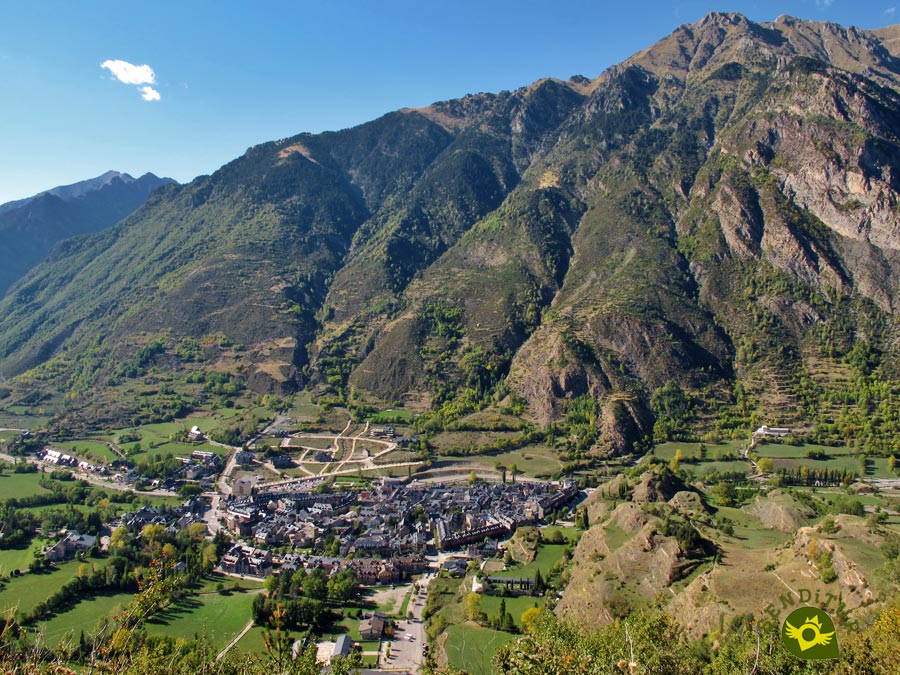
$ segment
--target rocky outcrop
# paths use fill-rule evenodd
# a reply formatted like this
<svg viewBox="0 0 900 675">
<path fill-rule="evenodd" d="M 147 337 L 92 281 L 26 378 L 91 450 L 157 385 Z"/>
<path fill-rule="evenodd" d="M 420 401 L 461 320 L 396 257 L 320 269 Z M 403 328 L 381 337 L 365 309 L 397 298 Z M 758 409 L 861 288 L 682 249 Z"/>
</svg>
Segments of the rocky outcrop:
<svg viewBox="0 0 900 675">
<path fill-rule="evenodd" d="M 757 497 L 751 505 L 744 509 L 759 519 L 765 527 L 783 532 L 795 532 L 800 528 L 806 525 L 815 514 L 812 510 L 793 499 L 788 492 L 775 490 L 765 495 Z"/>
<path fill-rule="evenodd" d="M 633 502 L 640 503 L 667 502 L 675 497 L 677 493 L 689 491 L 684 483 L 678 476 L 667 470 L 647 471 L 641 477 L 640 482 L 633 488 Z"/>
</svg>

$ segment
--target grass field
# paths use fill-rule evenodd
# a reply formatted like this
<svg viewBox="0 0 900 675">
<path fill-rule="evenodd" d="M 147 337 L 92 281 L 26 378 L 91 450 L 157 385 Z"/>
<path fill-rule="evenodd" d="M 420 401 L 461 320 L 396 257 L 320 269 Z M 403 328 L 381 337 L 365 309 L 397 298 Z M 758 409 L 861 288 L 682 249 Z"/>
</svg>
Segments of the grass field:
<svg viewBox="0 0 900 675">
<path fill-rule="evenodd" d="M 330 449 L 334 446 L 334 441 L 330 438 L 303 436 L 294 438 L 290 438 L 289 443 L 291 448 L 298 448 L 302 447 L 325 450 Z"/>
<path fill-rule="evenodd" d="M 854 457 L 844 456 L 823 460 L 815 460 L 804 457 L 774 459 L 773 462 L 776 471 L 782 468 L 790 469 L 794 469 L 805 466 L 812 470 L 829 469 L 835 469 L 840 471 L 847 470 L 853 472 L 859 472 L 859 462 Z"/>
<path fill-rule="evenodd" d="M 519 471 L 534 477 L 548 477 L 560 470 L 563 466 L 555 450 L 543 444 L 536 444 L 526 446 L 518 450 L 498 454 L 474 456 L 466 459 L 491 468 L 497 463 L 507 467 L 508 470 L 514 463 Z"/>
<path fill-rule="evenodd" d="M 254 595 L 251 591 L 226 595 L 215 593 L 191 596 L 155 616 L 146 626 L 148 633 L 170 635 L 179 638 L 188 639 L 205 636 L 215 648 L 220 649 L 238 634 L 251 619 L 251 606 Z"/>
<path fill-rule="evenodd" d="M 665 442 L 655 446 L 652 452 L 655 456 L 667 461 L 673 458 L 676 451 L 680 449 L 685 459 L 699 459 L 701 446 L 706 447 L 706 460 L 716 460 L 729 453 L 737 456 L 739 447 L 745 447 L 749 442 L 745 440 L 732 440 L 716 443 Z"/>
<path fill-rule="evenodd" d="M 100 459 L 107 462 L 111 462 L 122 458 L 109 448 L 106 442 L 86 439 L 82 440 L 53 443 L 53 447 L 64 449 L 80 457 L 89 459 L 94 458 Z"/>
<path fill-rule="evenodd" d="M 783 544 L 791 539 L 791 534 L 784 532 L 765 528 L 758 518 L 741 509 L 729 507 L 717 507 L 717 516 L 730 519 L 734 525 L 734 538 L 739 541 L 742 547 L 750 549 L 758 549 L 772 547 Z"/>
<path fill-rule="evenodd" d="M 107 619 L 112 620 L 113 615 L 134 599 L 133 595 L 125 593 L 104 595 L 82 600 L 71 610 L 38 625 L 38 631 L 42 632 L 49 645 L 54 647 L 64 640 L 77 642 L 81 631 L 87 635 L 92 633 L 104 623 Z"/>
<path fill-rule="evenodd" d="M 261 626 L 254 626 L 251 630 L 246 633 L 237 644 L 234 648 L 246 653 L 257 654 L 257 655 L 266 653 L 266 651 L 263 634 L 265 629 Z"/>
<path fill-rule="evenodd" d="M 501 600 L 505 600 L 507 612 L 511 615 L 517 627 L 521 629 L 522 625 L 520 620 L 522 613 L 526 610 L 535 606 L 539 607 L 543 606 L 543 599 L 529 596 L 524 596 L 502 597 L 498 595 L 481 595 L 481 608 L 487 615 L 489 619 L 493 619 L 499 615 Z"/>
<path fill-rule="evenodd" d="M 850 455 L 852 454 L 852 449 L 845 447 L 836 447 L 813 444 L 805 444 L 798 446 L 771 444 L 766 443 L 758 445 L 754 448 L 754 452 L 761 456 L 776 458 L 788 458 L 793 457 L 802 458 L 806 458 L 808 453 L 823 453 L 830 457 L 836 457 Z"/>
<path fill-rule="evenodd" d="M 562 535 L 567 542 L 574 544 L 578 542 L 584 532 L 584 530 L 572 527 L 563 527 L 554 525 L 550 525 L 541 529 L 542 537 L 546 538 L 557 532 Z"/>
<path fill-rule="evenodd" d="M 43 475 L 41 472 L 27 473 L 14 473 L 10 469 L 0 474 L 0 500 L 4 500 L 12 498 L 20 498 L 50 492 L 38 484 Z"/>
<path fill-rule="evenodd" d="M 17 606 L 20 612 L 30 612 L 36 605 L 55 593 L 64 585 L 76 576 L 80 562 L 72 561 L 62 564 L 51 572 L 40 574 L 26 574 L 20 577 L 11 578 L 0 592 L 0 611 Z M 105 563 L 101 560 L 91 560 L 87 564 L 93 564 L 99 567 Z"/>
<path fill-rule="evenodd" d="M 249 590 L 264 588 L 265 584 L 263 581 L 259 581 L 247 578 L 243 579 L 238 579 L 218 573 L 213 573 L 210 575 L 202 578 L 200 585 L 192 590 L 197 593 L 210 593 L 215 591 L 218 583 L 223 583 L 226 588 L 231 588 L 236 582 L 242 589 Z"/>
<path fill-rule="evenodd" d="M 521 436 L 519 431 L 450 431 L 440 433 L 429 440 L 439 454 L 447 454 L 460 449 L 466 450 L 491 444 L 502 439 L 513 441 Z"/>
<path fill-rule="evenodd" d="M 447 628 L 447 639 L 444 645 L 444 650 L 451 666 L 465 671 L 474 675 L 488 675 L 494 671 L 491 661 L 493 657 L 500 648 L 515 638 L 512 634 L 481 627 L 476 624 L 468 622 L 462 624 L 452 625 Z"/>
<path fill-rule="evenodd" d="M 44 546 L 49 545 L 49 540 L 39 539 L 35 539 L 30 546 L 22 549 L 12 549 L 0 550 L 0 575 L 7 575 L 11 570 L 18 569 L 26 569 L 34 558 L 34 552 L 42 550 Z"/>
<path fill-rule="evenodd" d="M 12 406 L 9 408 L 0 412 L 0 427 L 4 428 L 23 429 L 37 429 L 44 428 L 51 420 L 50 416 L 43 414 L 30 414 L 30 408 L 23 406 Z"/>
<path fill-rule="evenodd" d="M 168 442 L 153 448 L 145 448 L 144 454 L 155 454 L 175 456 L 184 456 L 189 457 L 195 451 L 212 452 L 219 455 L 224 455 L 229 452 L 221 447 L 212 445 L 208 443 L 196 444 L 173 442 Z"/>
<path fill-rule="evenodd" d="M 532 562 L 522 565 L 514 565 L 504 571 L 498 572 L 495 576 L 507 578 L 522 577 L 532 578 L 539 569 L 543 577 L 546 579 L 551 568 L 562 558 L 567 545 L 563 544 L 541 544 L 538 549 L 536 557 Z"/>
<path fill-rule="evenodd" d="M 367 419 L 374 424 L 391 423 L 396 419 L 402 420 L 406 423 L 410 423 L 416 417 L 420 414 L 413 411 L 402 409 L 390 409 L 370 415 Z"/>
<path fill-rule="evenodd" d="M 725 473 L 732 472 L 743 472 L 748 474 L 752 472 L 752 468 L 749 462 L 741 461 L 707 461 L 694 464 L 682 464 L 681 466 L 686 472 L 698 477 L 704 476 L 713 472 Z"/>
</svg>

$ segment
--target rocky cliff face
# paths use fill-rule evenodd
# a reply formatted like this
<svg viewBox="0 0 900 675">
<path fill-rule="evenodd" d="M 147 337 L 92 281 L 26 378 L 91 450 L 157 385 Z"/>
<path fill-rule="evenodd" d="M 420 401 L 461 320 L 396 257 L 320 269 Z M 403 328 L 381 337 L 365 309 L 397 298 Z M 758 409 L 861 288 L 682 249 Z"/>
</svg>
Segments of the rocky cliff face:
<svg viewBox="0 0 900 675">
<path fill-rule="evenodd" d="M 530 417 L 541 426 L 562 420 L 575 400 L 586 396 L 597 401 L 594 452 L 626 452 L 651 435 L 661 413 L 651 405 L 654 394 L 671 381 L 707 410 L 736 403 L 734 391 L 741 388 L 776 417 L 796 413 L 800 386 L 816 353 L 837 361 L 859 340 L 890 361 L 900 267 L 898 220 L 900 139 L 900 71 L 894 31 L 873 32 L 783 17 L 772 24 L 756 24 L 736 14 L 711 14 L 593 79 L 543 80 L 519 91 L 476 95 L 396 113 L 344 132 L 300 136 L 258 146 L 213 175 L 164 193 L 112 232 L 72 244 L 31 275 L 0 306 L 0 372 L 11 378 L 59 356 L 107 351 L 126 357 L 145 334 L 200 338 L 221 334 L 245 348 L 230 362 L 257 392 L 315 386 L 320 392 L 395 400 L 415 391 L 436 405 L 506 390 L 526 400 Z M 109 375 L 106 363 L 91 364 L 99 382 Z M 847 324 L 847 306 L 859 322 Z"/>
</svg>

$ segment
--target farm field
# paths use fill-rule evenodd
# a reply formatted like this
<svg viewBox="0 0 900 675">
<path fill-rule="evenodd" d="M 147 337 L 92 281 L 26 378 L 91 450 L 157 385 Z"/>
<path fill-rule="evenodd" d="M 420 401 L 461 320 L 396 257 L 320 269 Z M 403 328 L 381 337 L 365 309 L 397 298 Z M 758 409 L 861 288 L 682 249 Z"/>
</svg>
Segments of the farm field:
<svg viewBox="0 0 900 675">
<path fill-rule="evenodd" d="M 501 440 L 512 441 L 520 437 L 521 433 L 517 431 L 445 431 L 434 436 L 430 441 L 440 455 L 453 454 L 454 451 L 465 450 L 486 446 Z"/>
<path fill-rule="evenodd" d="M 526 595 L 522 596 L 517 596 L 503 597 L 499 595 L 489 595 L 481 594 L 481 608 L 487 615 L 489 619 L 493 619 L 499 615 L 501 600 L 505 601 L 506 606 L 506 610 L 512 617 L 517 627 L 522 629 L 521 618 L 521 614 L 531 607 L 543 607 L 543 598 L 538 598 Z"/>
<path fill-rule="evenodd" d="M 61 587 L 74 578 L 81 563 L 77 561 L 71 561 L 60 565 L 51 572 L 36 574 L 28 574 L 10 579 L 0 592 L 0 612 L 15 607 L 21 612 L 31 612 L 35 606 L 57 592 Z M 105 561 L 99 560 L 91 560 L 87 563 L 102 567 Z"/>
<path fill-rule="evenodd" d="M 584 530 L 572 527 L 566 527 L 554 525 L 551 525 L 541 528 L 542 537 L 545 539 L 558 533 L 569 543 L 576 544 L 584 532 Z"/>
<path fill-rule="evenodd" d="M 148 455 L 158 454 L 162 456 L 185 456 L 189 457 L 195 451 L 211 452 L 220 455 L 224 455 L 228 453 L 227 449 L 207 443 L 195 444 L 175 442 L 168 442 L 153 448 L 147 448 L 144 452 Z"/>
<path fill-rule="evenodd" d="M 89 460 L 94 458 L 109 462 L 115 461 L 122 458 L 118 454 L 111 450 L 105 442 L 101 441 L 85 439 L 83 440 L 60 442 L 53 443 L 52 447 L 66 450 L 70 453 Z"/>
<path fill-rule="evenodd" d="M 41 550 L 44 546 L 49 545 L 49 540 L 36 538 L 29 547 L 18 549 L 8 549 L 0 550 L 0 575 L 7 575 L 11 570 L 20 569 L 27 569 L 28 565 L 34 560 L 34 553 Z"/>
<path fill-rule="evenodd" d="M 512 565 L 509 569 L 503 571 L 497 572 L 494 576 L 506 578 L 513 578 L 522 577 L 533 578 L 539 569 L 542 575 L 546 579 L 550 570 L 558 561 L 562 559 L 567 546 L 566 544 L 541 544 L 538 549 L 535 559 L 527 564 Z"/>
<path fill-rule="evenodd" d="M 179 638 L 190 639 L 202 636 L 208 638 L 214 648 L 221 649 L 242 630 L 251 619 L 251 607 L 254 595 L 253 591 L 226 594 L 208 593 L 190 596 L 154 616 L 146 625 L 147 632 L 152 634 L 169 635 Z"/>
<path fill-rule="evenodd" d="M 133 600 L 133 595 L 127 593 L 109 594 L 81 600 L 74 608 L 67 612 L 60 614 L 45 622 L 38 623 L 38 631 L 42 633 L 50 646 L 55 647 L 63 641 L 72 641 L 77 644 L 80 633 L 91 634 L 106 620 L 111 618 L 123 607 Z"/>
<path fill-rule="evenodd" d="M 500 648 L 515 638 L 513 634 L 482 627 L 470 622 L 452 625 L 446 629 L 447 638 L 443 648 L 450 665 L 457 669 L 472 673 L 490 673 L 494 671 L 491 662 L 493 657 Z"/>
<path fill-rule="evenodd" d="M 264 634 L 265 628 L 261 626 L 255 626 L 247 632 L 235 646 L 234 649 L 247 653 L 256 655 L 266 653 L 266 649 L 264 639 Z"/>
<path fill-rule="evenodd" d="M 475 456 L 466 459 L 492 469 L 498 463 L 508 468 L 515 464 L 519 471 L 534 477 L 549 477 L 562 468 L 562 463 L 559 459 L 555 450 L 543 444 L 533 444 L 514 451 L 496 454 Z M 511 477 L 508 471 L 508 478 Z"/>
<path fill-rule="evenodd" d="M 653 455 L 667 461 L 673 458 L 676 451 L 680 449 L 685 459 L 701 459 L 701 446 L 705 447 L 707 460 L 717 460 L 728 454 L 738 456 L 738 448 L 748 445 L 748 440 L 731 440 L 718 443 L 680 442 L 670 441 L 656 445 L 653 449 Z"/>
<path fill-rule="evenodd" d="M 11 470 L 7 470 L 0 474 L 0 497 L 4 500 L 14 498 L 21 498 L 39 494 L 47 493 L 50 491 L 38 484 L 44 474 L 39 471 L 37 472 L 21 473 L 15 473 Z"/>
</svg>

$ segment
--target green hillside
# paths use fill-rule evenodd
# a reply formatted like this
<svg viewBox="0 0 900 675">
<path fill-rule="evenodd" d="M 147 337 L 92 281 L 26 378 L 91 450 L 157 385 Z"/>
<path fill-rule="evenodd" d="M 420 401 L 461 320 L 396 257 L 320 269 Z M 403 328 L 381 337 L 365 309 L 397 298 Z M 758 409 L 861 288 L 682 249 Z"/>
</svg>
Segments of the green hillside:
<svg viewBox="0 0 900 675">
<path fill-rule="evenodd" d="M 109 231 L 66 241 L 0 303 L 0 406 L 47 407 L 73 426 L 102 414 L 110 427 L 167 419 L 195 409 L 202 392 L 276 394 L 311 389 L 318 401 L 357 410 L 398 405 L 429 413 L 422 425 L 446 429 L 466 415 L 496 404 L 523 414 L 535 427 L 567 440 L 569 458 L 631 452 L 655 441 L 742 436 L 760 423 L 788 426 L 815 442 L 887 453 L 897 446 L 896 298 L 900 260 L 896 220 L 900 150 L 900 67 L 880 33 L 784 18 L 762 26 L 735 14 L 712 14 L 593 79 L 543 80 L 517 91 L 474 95 L 416 110 L 401 110 L 350 130 L 298 136 L 257 146 L 212 175 L 156 193 L 141 209 Z"/>
</svg>

